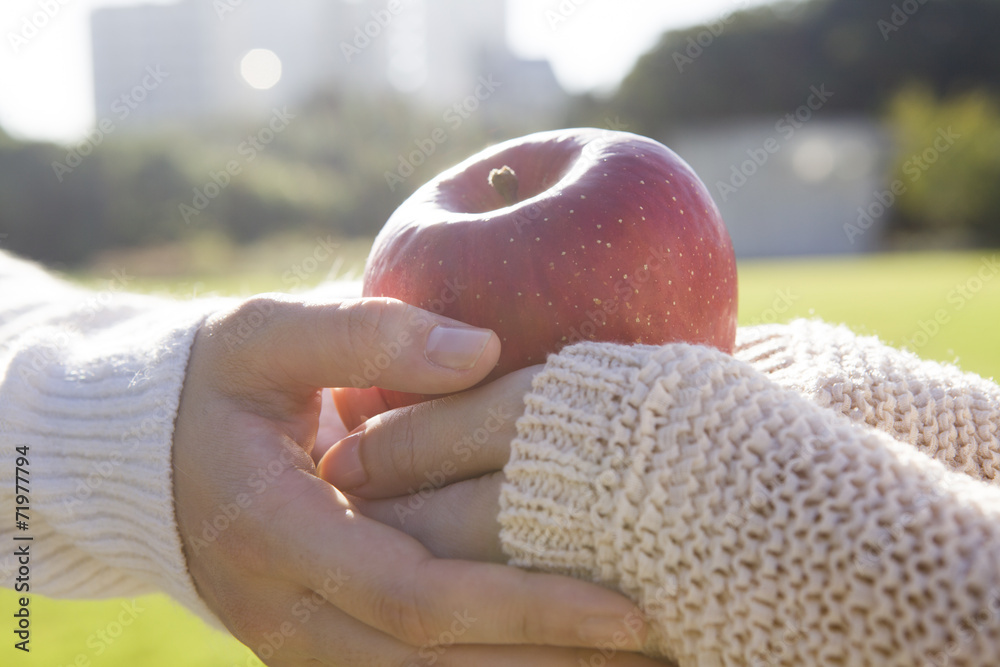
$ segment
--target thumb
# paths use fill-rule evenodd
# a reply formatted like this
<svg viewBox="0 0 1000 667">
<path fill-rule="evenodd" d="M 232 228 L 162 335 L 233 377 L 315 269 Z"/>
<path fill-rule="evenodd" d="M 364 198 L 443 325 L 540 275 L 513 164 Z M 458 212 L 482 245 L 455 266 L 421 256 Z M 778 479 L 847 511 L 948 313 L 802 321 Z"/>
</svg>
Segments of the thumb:
<svg viewBox="0 0 1000 667">
<path fill-rule="evenodd" d="M 370 298 L 339 302 L 318 302 L 298 301 L 276 296 L 257 298 L 243 304 L 267 300 L 270 312 L 245 352 L 264 363 L 263 370 L 274 379 L 290 380 L 303 388 L 376 386 L 399 391 L 432 394 L 457 392 L 475 385 L 493 369 L 499 356 L 500 342 L 495 333 L 428 312 L 394 299 Z"/>
</svg>

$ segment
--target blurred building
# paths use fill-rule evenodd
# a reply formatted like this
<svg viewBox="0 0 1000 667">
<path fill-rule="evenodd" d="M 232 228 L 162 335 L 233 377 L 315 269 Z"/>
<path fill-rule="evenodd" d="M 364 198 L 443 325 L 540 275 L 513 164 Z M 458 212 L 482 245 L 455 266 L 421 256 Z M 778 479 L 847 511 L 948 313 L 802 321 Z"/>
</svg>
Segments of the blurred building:
<svg viewBox="0 0 1000 667">
<path fill-rule="evenodd" d="M 109 117 L 127 126 L 266 113 L 275 106 L 299 104 L 322 90 L 336 89 L 361 95 L 392 89 L 411 95 L 433 108 L 445 108 L 475 93 L 481 76 L 500 82 L 490 105 L 492 112 L 557 113 L 566 99 L 547 62 L 515 59 L 506 45 L 506 0 L 401 0 L 397 3 L 384 0 L 183 0 L 172 4 L 109 7 L 96 10 L 91 16 L 96 114 L 98 119 Z"/>
<path fill-rule="evenodd" d="M 804 122 L 771 119 L 749 120 L 718 126 L 686 129 L 661 139 L 691 165 L 710 191 L 729 230 L 738 257 L 844 254 L 880 250 L 894 197 L 886 180 L 891 145 L 882 127 L 868 119 L 848 118 L 822 120 L 814 118 Z"/>
</svg>

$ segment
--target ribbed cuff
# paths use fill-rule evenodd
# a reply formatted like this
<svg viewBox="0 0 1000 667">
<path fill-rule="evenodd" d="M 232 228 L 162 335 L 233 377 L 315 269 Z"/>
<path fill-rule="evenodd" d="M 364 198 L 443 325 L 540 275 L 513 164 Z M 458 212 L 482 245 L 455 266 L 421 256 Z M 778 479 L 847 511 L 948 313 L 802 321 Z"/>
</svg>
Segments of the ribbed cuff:
<svg viewBox="0 0 1000 667">
<path fill-rule="evenodd" d="M 112 307 L 86 319 L 68 317 L 58 324 L 38 327 L 16 340 L 0 391 L 5 428 L 3 449 L 28 446 L 32 483 L 33 579 L 38 591 L 56 597 L 112 597 L 162 590 L 211 623 L 216 619 L 201 600 L 188 573 L 174 513 L 171 456 L 174 424 L 193 338 L 206 316 L 224 305 L 220 301 L 171 302 L 119 294 Z M 74 322 L 86 322 L 85 331 Z"/>
<path fill-rule="evenodd" d="M 642 564 L 620 562 L 643 550 L 631 543 L 652 537 L 659 526 L 672 517 L 639 514 L 649 489 L 672 489 L 683 494 L 682 472 L 699 463 L 688 459 L 683 446 L 685 430 L 706 429 L 719 422 L 717 416 L 697 407 L 702 398 L 735 367 L 748 371 L 744 365 L 713 349 L 681 344 L 657 347 L 583 343 L 550 357 L 544 370 L 536 375 L 506 468 L 499 515 L 502 545 L 512 564 L 533 569 L 560 572 L 618 587 L 620 572 L 642 570 Z M 663 447 L 664 436 L 674 439 L 674 448 Z M 674 506 L 659 498 L 657 506 Z M 683 510 L 682 498 L 671 498 Z M 666 466 L 663 457 L 673 459 Z"/>
</svg>

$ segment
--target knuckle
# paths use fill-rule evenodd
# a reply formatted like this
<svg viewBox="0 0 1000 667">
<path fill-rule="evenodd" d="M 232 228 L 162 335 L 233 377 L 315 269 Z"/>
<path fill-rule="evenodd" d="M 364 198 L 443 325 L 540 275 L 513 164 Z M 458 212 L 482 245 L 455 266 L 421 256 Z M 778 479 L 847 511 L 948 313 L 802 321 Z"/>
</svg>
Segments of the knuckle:
<svg viewBox="0 0 1000 667">
<path fill-rule="evenodd" d="M 387 321 L 387 302 L 376 300 L 363 300 L 354 303 L 347 307 L 347 323 L 349 340 L 353 350 L 364 351 L 370 348 L 374 342 L 382 338 Z"/>
<path fill-rule="evenodd" d="M 429 613 L 425 606 L 413 590 L 403 591 L 397 589 L 381 595 L 376 605 L 375 614 L 382 629 L 390 635 L 411 646 L 425 646 L 434 639 Z"/>
<path fill-rule="evenodd" d="M 211 338 L 230 356 L 234 356 L 242 350 L 254 346 L 266 332 L 270 321 L 283 300 L 280 295 L 261 294 L 247 299 L 219 317 L 211 326 Z"/>
<path fill-rule="evenodd" d="M 558 621 L 550 614 L 540 613 L 540 607 L 535 604 L 525 604 L 523 595 L 519 595 L 508 600 L 508 613 L 500 617 L 506 619 L 507 640 L 513 643 L 536 644 L 547 644 L 551 642 L 552 638 L 549 628 Z M 517 585 L 510 590 L 529 591 L 531 587 L 524 572 L 519 572 Z"/>
<path fill-rule="evenodd" d="M 386 452 L 388 466 L 392 474 L 401 479 L 409 479 L 417 469 L 418 463 L 418 452 L 417 437 L 410 414 L 411 410 L 405 409 L 389 421 L 388 445 Z"/>
</svg>

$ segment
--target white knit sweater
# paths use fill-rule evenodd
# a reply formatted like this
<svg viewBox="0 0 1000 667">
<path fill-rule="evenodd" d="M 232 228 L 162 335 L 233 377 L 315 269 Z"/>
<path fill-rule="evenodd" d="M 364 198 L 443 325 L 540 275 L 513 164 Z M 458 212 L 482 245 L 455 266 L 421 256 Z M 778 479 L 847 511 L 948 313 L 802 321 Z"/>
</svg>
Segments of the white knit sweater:
<svg viewBox="0 0 1000 667">
<path fill-rule="evenodd" d="M 188 574 L 174 513 L 171 460 L 172 433 L 193 336 L 208 313 L 221 306 L 213 301 L 175 301 L 125 294 L 115 279 L 104 292 L 82 291 L 50 276 L 36 266 L 0 252 L 0 508 L 0 543 L 5 544 L 0 561 L 0 582 L 13 589 L 19 567 L 12 545 L 30 544 L 30 593 L 87 598 L 133 596 L 157 590 L 166 592 L 204 618 L 214 618 L 199 597 Z M 16 460 L 18 447 L 28 447 L 28 530 L 19 530 L 15 523 Z M 33 538 L 30 543 L 13 541 L 14 536 Z"/>
<path fill-rule="evenodd" d="M 1000 651 L 1000 492 L 994 489 L 1000 445 L 1000 388 L 984 380 L 892 350 L 841 328 L 805 321 L 741 330 L 736 359 L 706 348 L 676 344 L 660 348 L 581 344 L 552 357 L 527 398 L 502 497 L 502 539 L 514 564 L 573 574 L 619 588 L 638 601 L 654 623 L 648 651 L 686 665 L 987 664 Z M 18 532 L 12 519 L 0 522 L 0 540 L 10 545 L 14 534 L 32 536 L 31 591 L 55 596 L 98 597 L 164 590 L 203 617 L 212 619 L 187 574 L 173 510 L 170 451 L 173 424 L 191 341 L 205 315 L 227 304 L 217 301 L 181 302 L 72 288 L 25 262 L 0 253 L 0 461 L 0 498 L 5 516 L 14 517 L 16 447 L 30 447 L 30 530 Z M 8 554 L 0 559 L 3 585 L 13 588 L 16 564 Z"/>
</svg>

